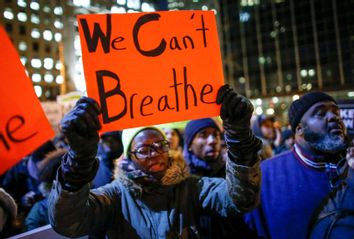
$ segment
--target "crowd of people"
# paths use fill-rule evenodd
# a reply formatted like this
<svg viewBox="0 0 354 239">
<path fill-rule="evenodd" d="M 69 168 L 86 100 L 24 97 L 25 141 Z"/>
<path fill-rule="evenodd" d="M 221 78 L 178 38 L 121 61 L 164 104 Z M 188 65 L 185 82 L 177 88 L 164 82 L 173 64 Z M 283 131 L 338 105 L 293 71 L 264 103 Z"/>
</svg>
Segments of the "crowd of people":
<svg viewBox="0 0 354 239">
<path fill-rule="evenodd" d="M 92 98 L 82 97 L 76 105 L 61 121 L 59 135 L 44 144 L 0 176 L 0 237 L 6 237 L 49 224 L 60 234 L 70 237 L 77 237 L 87 235 L 91 238 L 276 238 L 354 238 L 354 151 L 340 116 L 338 105 L 332 97 L 322 92 L 309 92 L 289 106 L 289 125 L 281 126 L 274 116 L 260 115 L 253 118 L 253 107 L 250 101 L 225 85 L 218 90 L 217 104 L 221 105 L 220 120 L 212 118 L 195 119 L 188 122 L 185 128 L 174 128 L 170 125 L 149 126 L 99 134 L 101 126 L 99 121 L 100 107 Z"/>
</svg>

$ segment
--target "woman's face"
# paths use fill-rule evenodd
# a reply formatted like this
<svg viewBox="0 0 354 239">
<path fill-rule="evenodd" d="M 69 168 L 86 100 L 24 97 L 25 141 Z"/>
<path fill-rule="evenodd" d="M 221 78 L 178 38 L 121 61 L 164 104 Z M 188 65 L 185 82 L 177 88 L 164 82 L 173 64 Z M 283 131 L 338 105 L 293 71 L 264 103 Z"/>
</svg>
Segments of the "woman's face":
<svg viewBox="0 0 354 239">
<path fill-rule="evenodd" d="M 172 150 L 177 150 L 179 145 L 179 137 L 176 131 L 172 129 L 164 129 L 164 132 Z"/>
<path fill-rule="evenodd" d="M 155 130 L 151 129 L 147 129 L 142 131 L 137 134 L 132 142 L 130 152 L 132 152 L 131 157 L 132 160 L 146 173 L 154 175 L 155 174 L 162 174 L 166 171 L 169 166 L 169 157 L 168 152 L 169 148 L 167 143 L 161 133 Z"/>
</svg>

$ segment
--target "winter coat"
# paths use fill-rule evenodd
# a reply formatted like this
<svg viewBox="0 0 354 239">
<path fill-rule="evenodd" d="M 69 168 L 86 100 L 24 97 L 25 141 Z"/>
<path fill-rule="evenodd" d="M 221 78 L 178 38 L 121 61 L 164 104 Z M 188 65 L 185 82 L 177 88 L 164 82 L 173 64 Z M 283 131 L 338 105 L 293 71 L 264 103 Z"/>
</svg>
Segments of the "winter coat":
<svg viewBox="0 0 354 239">
<path fill-rule="evenodd" d="M 199 238 L 198 224 L 200 215 L 205 214 L 217 215 L 223 218 L 239 216 L 257 206 L 260 183 L 260 177 L 259 162 L 252 167 L 238 165 L 228 159 L 226 163 L 226 180 L 221 178 L 193 177 L 187 175 L 185 165 L 173 161 L 160 183 L 141 177 L 132 178 L 132 174 L 124 170 L 118 170 L 118 177 L 111 183 L 97 189 L 90 190 L 89 184 L 82 187 L 79 191 L 71 192 L 63 190 L 60 177 L 55 181 L 49 199 L 49 220 L 55 231 L 69 237 L 76 237 L 88 234 L 97 234 L 105 230 L 108 238 Z"/>
<path fill-rule="evenodd" d="M 323 202 L 322 206 L 320 206 L 318 211 L 314 215 L 312 227 L 309 238 L 313 239 L 322 238 L 340 239 L 345 238 L 354 238 L 354 173 L 354 169 L 350 168 L 348 175 L 345 181 L 337 188 L 332 192 L 329 195 Z"/>
<path fill-rule="evenodd" d="M 40 201 L 36 202 L 31 209 L 25 220 L 25 225 L 27 230 L 31 230 L 45 225 L 49 224 L 48 213 L 48 205 L 47 198 L 45 198 Z"/>
<path fill-rule="evenodd" d="M 259 207 L 246 215 L 246 222 L 255 230 L 261 238 L 284 239 L 302 239 L 306 238 L 306 232 L 312 216 L 314 212 L 321 202 L 332 189 L 331 184 L 331 180 L 334 176 L 323 168 L 316 168 L 317 165 L 310 158 L 310 156 L 303 154 L 295 149 L 294 150 L 283 153 L 261 163 L 262 176 L 261 201 Z M 305 161 L 310 163 L 306 165 Z M 313 165 L 309 165 L 312 161 Z"/>
</svg>

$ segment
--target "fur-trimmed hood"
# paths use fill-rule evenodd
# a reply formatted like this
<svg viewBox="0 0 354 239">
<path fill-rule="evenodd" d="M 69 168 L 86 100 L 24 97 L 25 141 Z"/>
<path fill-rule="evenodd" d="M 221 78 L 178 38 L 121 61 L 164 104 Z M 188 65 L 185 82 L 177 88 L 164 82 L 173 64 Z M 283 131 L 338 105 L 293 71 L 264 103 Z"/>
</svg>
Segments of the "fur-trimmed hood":
<svg viewBox="0 0 354 239">
<path fill-rule="evenodd" d="M 183 158 L 181 154 L 174 154 L 171 159 L 170 167 L 167 169 L 165 174 L 159 182 L 151 177 L 153 176 L 138 176 L 133 178 L 129 176 L 127 170 L 122 166 L 124 162 L 131 162 L 130 158 L 121 158 L 117 163 L 115 169 L 115 176 L 114 174 L 115 179 L 119 181 L 132 193 L 137 196 L 141 196 L 147 184 L 141 182 L 151 182 L 151 185 L 162 185 L 167 186 L 179 184 L 190 176 L 189 169 Z"/>
</svg>

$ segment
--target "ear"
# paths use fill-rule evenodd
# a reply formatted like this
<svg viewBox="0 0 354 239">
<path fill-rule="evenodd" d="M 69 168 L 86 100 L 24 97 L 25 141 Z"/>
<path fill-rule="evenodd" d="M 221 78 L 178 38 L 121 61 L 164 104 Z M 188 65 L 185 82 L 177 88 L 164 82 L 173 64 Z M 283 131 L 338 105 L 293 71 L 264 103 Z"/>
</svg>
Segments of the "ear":
<svg viewBox="0 0 354 239">
<path fill-rule="evenodd" d="M 295 134 L 301 136 L 302 136 L 304 132 L 304 128 L 301 122 L 297 125 L 297 126 L 295 130 Z"/>
</svg>

